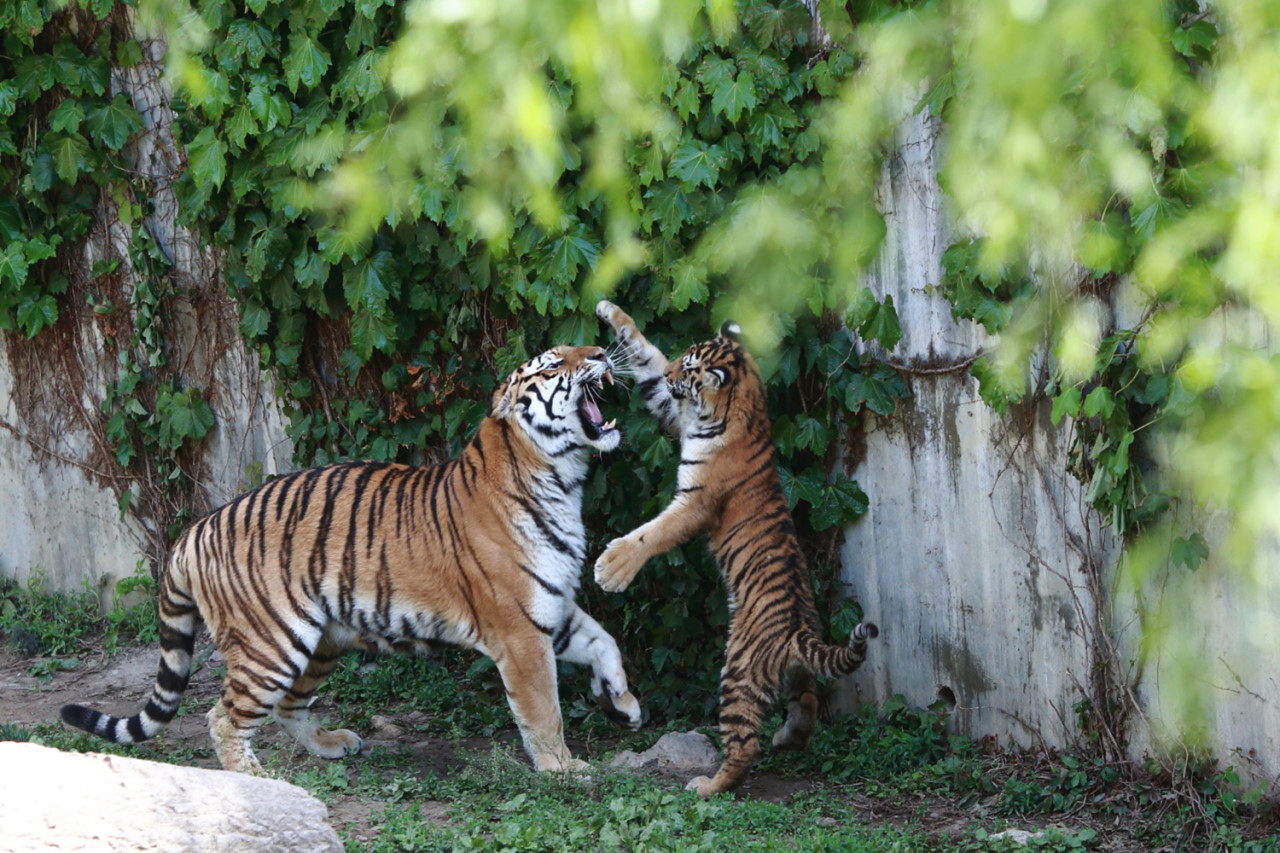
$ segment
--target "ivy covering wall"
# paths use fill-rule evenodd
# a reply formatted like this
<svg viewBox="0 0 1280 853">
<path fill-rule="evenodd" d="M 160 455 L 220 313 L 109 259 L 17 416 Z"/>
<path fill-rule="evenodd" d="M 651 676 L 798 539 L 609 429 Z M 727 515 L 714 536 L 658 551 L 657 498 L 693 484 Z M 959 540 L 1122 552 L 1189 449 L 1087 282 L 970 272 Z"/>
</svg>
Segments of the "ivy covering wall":
<svg viewBox="0 0 1280 853">
<path fill-rule="evenodd" d="M 365 234 L 343 227 L 317 193 L 318 181 L 347 152 L 343 142 L 382 134 L 403 107 L 387 84 L 386 55 L 402 24 L 402 9 L 376 2 L 209 2 L 196 7 L 212 38 L 195 54 L 172 102 L 175 134 L 187 158 L 176 187 L 179 220 L 217 250 L 222 274 L 202 287 L 227 289 L 241 309 L 240 333 L 284 394 L 298 467 L 354 457 L 429 463 L 457 453 L 483 416 L 496 383 L 526 358 L 555 343 L 605 342 L 588 283 L 604 251 L 608 226 L 571 131 L 565 141 L 560 218 L 552 228 L 518 199 L 510 203 L 510 237 L 499 245 L 479 233 L 467 207 L 473 165 L 458 146 L 451 111 L 441 111 L 439 169 L 414 175 L 406 203 Z M 58 321 L 70 298 L 89 300 L 102 316 L 118 315 L 118 377 L 100 406 L 115 465 L 140 477 L 159 478 L 170 491 L 191 488 L 182 460 L 215 425 L 204 390 L 168 364 L 162 323 L 172 283 L 147 223 L 154 207 L 146 177 L 129 168 L 125 157 L 144 122 L 126 96 L 112 93 L 111 70 L 144 61 L 133 9 L 107 2 L 65 7 L 25 2 L 0 21 L 9 58 L 0 60 L 0 105 L 8 116 L 0 175 L 9 191 L 0 205 L 6 260 L 0 268 L 0 324 L 10 335 L 39 336 Z M 732 33 L 717 32 L 701 20 L 694 47 L 664 76 L 662 100 L 678 121 L 678 139 L 664 149 L 636 138 L 628 158 L 630 198 L 649 262 L 622 281 L 612 297 L 632 312 L 657 344 L 671 353 L 713 333 L 711 308 L 724 293 L 724 280 L 682 273 L 694 246 L 742 190 L 814 161 L 822 144 L 812 125 L 822 100 L 854 67 L 847 50 L 813 44 L 810 14 L 798 4 L 751 3 Z M 819 302 L 786 322 L 778 350 L 763 353 L 786 492 L 795 511 L 823 603 L 835 605 L 834 632 L 844 636 L 859 616 L 856 604 L 839 602 L 834 548 L 841 526 L 866 510 L 868 496 L 848 477 L 831 477 L 843 424 L 863 411 L 890 413 L 905 387 L 891 369 L 864 360 L 853 350 L 855 332 L 892 346 L 899 335 L 894 311 L 864 293 L 851 305 Z M 586 606 L 620 638 L 647 704 L 656 712 L 700 714 L 713 708 L 727 613 L 714 564 L 696 542 L 655 561 L 626 596 L 604 596 L 585 583 Z M 619 391 L 604 407 L 619 413 L 627 444 L 597 465 L 585 497 L 592 550 L 657 513 L 674 490 L 675 448 L 636 401 Z M 98 287 L 122 272 L 118 259 L 82 269 L 83 247 L 97 218 L 116 216 L 130 231 L 131 305 L 106 304 Z M 576 95 L 572 76 L 553 68 L 554 94 L 567 106 Z M 160 519 L 173 536 L 183 528 L 189 510 Z M 121 511 L 156 511 L 124 490 Z M 88 280 L 69 293 L 68 275 Z"/>
</svg>

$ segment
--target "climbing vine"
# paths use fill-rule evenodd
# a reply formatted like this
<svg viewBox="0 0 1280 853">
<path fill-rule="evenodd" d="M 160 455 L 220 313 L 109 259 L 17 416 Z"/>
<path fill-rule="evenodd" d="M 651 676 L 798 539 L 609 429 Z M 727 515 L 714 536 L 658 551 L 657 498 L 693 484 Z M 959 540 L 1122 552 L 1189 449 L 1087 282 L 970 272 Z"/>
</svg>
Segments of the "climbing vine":
<svg viewBox="0 0 1280 853">
<path fill-rule="evenodd" d="M 58 297 L 67 292 L 69 280 L 54 259 L 88 235 L 99 196 L 124 172 L 118 152 L 141 125 L 141 118 L 127 100 L 110 95 L 109 86 L 114 40 L 107 20 L 112 4 L 98 3 L 62 12 L 63 26 L 53 25 L 55 16 L 44 2 L 7 3 L 0 13 L 0 30 L 4 35 L 4 58 L 0 60 L 0 114 L 5 120 L 0 130 L 0 179 L 9 191 L 0 200 L 0 328 L 31 337 L 58 321 Z"/>
<path fill-rule="evenodd" d="M 96 443 L 84 467 L 116 490 L 122 514 L 130 511 L 144 519 L 151 553 L 156 560 L 199 503 L 193 494 L 192 448 L 212 427 L 212 411 L 202 395 L 169 360 L 171 344 L 166 326 L 172 287 L 168 274 L 169 260 L 150 231 L 151 183 L 133 163 L 132 147 L 144 130 L 144 118 L 119 85 L 119 75 L 129 74 L 145 61 L 127 6 L 99 0 L 76 5 L 25 0 L 0 6 L 0 30 L 5 48 L 0 60 L 0 179 L 6 191 L 0 195 L 0 329 L 35 353 L 45 332 L 60 323 L 66 331 L 48 346 L 80 352 L 85 335 L 96 337 L 113 357 L 116 375 L 105 377 L 105 393 L 94 411 L 84 401 L 105 361 L 98 352 L 86 359 L 67 352 L 45 355 L 42 368 L 29 365 L 22 382 L 64 389 L 44 396 L 43 406 L 58 398 Z M 38 436 L 22 433 L 43 452 L 51 452 L 57 436 Z M 41 419 L 27 417 L 29 429 Z"/>
<path fill-rule="evenodd" d="M 507 198 L 510 233 L 500 241 L 476 226 L 469 191 L 477 165 L 464 156 L 456 108 L 441 109 L 433 169 L 414 172 L 404 198 L 371 230 L 350 229 L 323 196 L 324 180 L 352 149 L 383 139 L 403 108 L 388 80 L 387 54 L 403 23 L 403 10 L 375 0 L 305 2 L 200 0 L 194 10 L 212 38 L 191 54 L 173 98 L 173 132 L 187 159 L 174 187 L 180 221 L 219 251 L 221 282 L 240 308 L 240 334 L 278 381 L 299 466 L 353 457 L 429 462 L 457 453 L 483 415 L 495 383 L 528 357 L 553 343 L 603 342 L 590 283 L 607 250 L 610 217 L 586 178 L 585 125 L 569 120 L 559 131 L 567 165 L 558 185 L 558 219 L 551 224 L 522 197 Z M 213 408 L 167 351 L 169 305 L 179 288 L 148 225 L 151 185 L 128 166 L 129 141 L 144 131 L 141 114 L 111 83 L 112 68 L 128 68 L 144 56 L 127 6 L 100 2 L 53 11 L 29 1 L 0 21 L 12 61 L 0 66 L 0 105 L 8 118 L 0 177 L 14 190 L 0 204 L 6 260 L 0 266 L 0 324 L 12 334 L 40 335 L 80 299 L 96 319 L 119 370 L 101 404 L 102 429 L 112 460 L 138 484 L 120 489 L 121 510 L 157 519 L 171 537 L 189 521 L 193 502 L 169 499 L 190 487 L 191 453 L 214 426 Z M 674 353 L 714 330 L 712 310 L 729 286 L 714 267 L 683 263 L 743 189 L 768 183 L 820 157 L 821 141 L 813 126 L 823 100 L 855 66 L 850 51 L 813 42 L 810 14 L 800 3 L 743 3 L 738 27 L 727 31 L 702 18 L 689 48 L 661 82 L 661 104 L 676 120 L 674 136 L 631 138 L 625 180 L 646 262 L 622 277 L 614 294 L 662 349 Z M 892 346 L 900 334 L 894 309 L 862 292 L 851 303 L 834 290 L 785 322 L 778 348 L 762 352 L 787 498 L 796 514 L 823 603 L 837 603 L 835 543 L 842 525 L 866 511 L 867 497 L 854 481 L 831 473 L 845 423 L 865 411 L 887 415 L 906 390 L 895 372 L 860 355 L 856 335 Z M 587 605 L 620 637 L 648 702 L 659 713 L 700 713 L 714 707 L 720 653 L 707 636 L 723 643 L 728 613 L 714 565 L 695 544 L 658 559 L 626 597 L 604 596 L 586 584 Z M 629 439 L 626 450 L 602 460 L 586 489 L 593 552 L 658 511 L 674 490 L 674 447 L 636 402 L 621 392 L 611 401 Z M 82 287 L 68 288 L 67 274 L 105 204 L 128 234 L 128 252 L 95 261 Z M 569 69 L 549 66 L 550 89 L 565 108 L 579 95 Z M 857 622 L 857 605 L 847 602 L 832 615 L 838 633 Z"/>
</svg>

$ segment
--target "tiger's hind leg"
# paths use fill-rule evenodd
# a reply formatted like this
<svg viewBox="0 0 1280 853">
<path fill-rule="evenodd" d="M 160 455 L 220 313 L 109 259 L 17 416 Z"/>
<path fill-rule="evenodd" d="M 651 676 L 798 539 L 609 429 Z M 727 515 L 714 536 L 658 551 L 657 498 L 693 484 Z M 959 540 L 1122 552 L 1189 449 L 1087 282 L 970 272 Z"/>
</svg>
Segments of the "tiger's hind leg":
<svg viewBox="0 0 1280 853">
<path fill-rule="evenodd" d="M 250 745 L 250 741 L 262 719 L 247 718 L 237 709 L 236 716 L 232 716 L 233 705 L 221 698 L 206 715 L 216 755 L 225 770 L 247 773 L 251 775 L 264 775 L 264 771 Z M 252 721 L 252 725 L 244 724 Z"/>
<path fill-rule="evenodd" d="M 318 629 L 309 638 L 296 633 L 288 639 L 273 637 L 247 637 L 235 629 L 215 628 L 214 632 L 228 664 L 221 697 L 207 715 L 215 751 L 224 769 L 260 775 L 264 772 L 250 745 L 253 736 L 308 668 L 312 651 L 320 640 Z"/>
<path fill-rule="evenodd" d="M 553 648 L 558 659 L 573 663 L 588 665 L 591 669 L 591 687 L 593 695 L 606 715 L 619 724 L 633 730 L 639 729 L 643 721 L 639 702 L 629 689 L 619 649 L 615 640 L 590 615 L 574 604 L 569 615 L 553 637 Z"/>
<path fill-rule="evenodd" d="M 721 703 L 719 721 L 724 758 L 714 777 L 699 776 L 689 781 L 685 788 L 704 796 L 731 790 L 741 784 L 762 753 L 759 737 L 764 716 L 773 703 L 777 686 L 775 674 L 772 684 L 765 676 L 764 670 L 752 662 L 750 650 L 737 640 L 732 626 L 721 683 Z"/>
<path fill-rule="evenodd" d="M 789 695 L 788 712 L 784 725 L 775 735 L 772 742 L 775 748 L 784 749 L 802 749 L 807 748 L 815 727 L 818 705 L 816 678 L 805 666 L 797 662 L 791 664 L 785 673 L 784 684 Z"/>
<path fill-rule="evenodd" d="M 360 753 L 363 745 L 362 737 L 347 729 L 327 730 L 313 720 L 310 709 L 315 691 L 337 666 L 344 650 L 327 637 L 321 639 L 304 672 L 294 683 L 275 707 L 274 714 L 278 722 L 311 753 L 321 758 L 336 759 Z"/>
</svg>

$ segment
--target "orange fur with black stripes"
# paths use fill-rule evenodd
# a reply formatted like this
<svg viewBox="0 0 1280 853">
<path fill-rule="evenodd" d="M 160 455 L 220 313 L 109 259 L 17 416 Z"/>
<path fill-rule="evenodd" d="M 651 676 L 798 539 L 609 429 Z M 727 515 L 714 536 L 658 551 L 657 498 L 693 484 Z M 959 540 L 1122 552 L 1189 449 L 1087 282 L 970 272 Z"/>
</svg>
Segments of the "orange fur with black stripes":
<svg viewBox="0 0 1280 853">
<path fill-rule="evenodd" d="M 592 668 L 592 686 L 606 710 L 634 728 L 640 724 L 640 707 L 629 691 L 616 642 L 574 602 L 586 552 L 580 504 L 592 450 L 614 450 L 621 437 L 613 422 L 604 423 L 593 395 L 611 377 L 612 365 L 603 349 L 555 347 L 521 366 L 494 394 L 491 411 L 459 458 L 431 467 L 362 462 L 329 465 L 282 476 L 236 499 L 196 523 L 175 543 L 160 584 L 161 664 L 151 697 L 142 712 L 123 720 L 76 704 L 61 709 L 64 721 L 120 743 L 151 738 L 174 717 L 189 678 L 195 634 L 202 619 L 208 625 L 227 661 L 222 697 L 207 716 L 218 756 L 225 769 L 258 772 L 249 739 L 271 714 L 313 753 L 332 759 L 361 750 L 361 738 L 350 730 L 327 731 L 311 719 L 308 709 L 313 693 L 348 647 L 417 651 L 440 641 L 475 648 L 495 660 L 527 750 L 539 770 L 580 769 L 564 744 L 555 659 L 587 664 Z"/>
<path fill-rule="evenodd" d="M 649 410 L 680 440 L 681 453 L 674 499 L 658 517 L 610 543 L 595 564 L 595 580 L 607 591 L 625 590 L 646 561 L 700 534 L 708 534 L 725 583 L 732 616 L 721 682 L 720 726 L 725 757 L 715 776 L 694 778 L 687 786 L 705 796 L 739 786 L 760 755 L 759 735 L 763 717 L 784 690 L 789 694 L 788 718 L 772 742 L 778 747 L 804 748 L 813 732 L 817 708 L 814 673 L 830 676 L 852 673 L 864 661 L 868 639 L 879 633 L 872 623 L 857 625 L 847 646 L 823 643 L 806 566 L 778 475 L 763 382 L 751 356 L 735 339 L 737 328 L 727 323 L 716 339 L 696 344 L 671 362 L 644 338 L 631 318 L 614 304 L 602 300 L 595 313 L 614 329 L 626 366 Z"/>
</svg>

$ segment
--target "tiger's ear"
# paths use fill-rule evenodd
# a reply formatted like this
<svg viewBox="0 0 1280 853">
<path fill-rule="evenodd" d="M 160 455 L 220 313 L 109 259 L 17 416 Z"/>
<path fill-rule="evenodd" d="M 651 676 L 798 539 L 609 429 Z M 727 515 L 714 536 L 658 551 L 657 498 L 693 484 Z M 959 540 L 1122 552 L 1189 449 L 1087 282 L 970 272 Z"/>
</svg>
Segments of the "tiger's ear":
<svg viewBox="0 0 1280 853">
<path fill-rule="evenodd" d="M 494 393 L 491 402 L 490 415 L 502 419 L 509 417 L 515 412 L 517 397 L 514 382 L 506 381 Z"/>
<path fill-rule="evenodd" d="M 719 332 L 719 336 L 735 341 L 739 340 L 741 334 L 741 330 L 737 323 L 727 319 L 720 328 Z"/>
<path fill-rule="evenodd" d="M 718 390 L 726 384 L 728 380 L 728 371 L 720 367 L 713 367 L 706 371 L 703 380 L 704 387 L 713 391 Z"/>
</svg>

